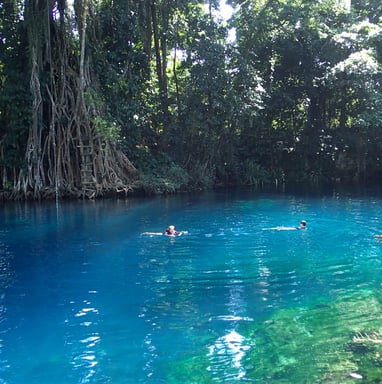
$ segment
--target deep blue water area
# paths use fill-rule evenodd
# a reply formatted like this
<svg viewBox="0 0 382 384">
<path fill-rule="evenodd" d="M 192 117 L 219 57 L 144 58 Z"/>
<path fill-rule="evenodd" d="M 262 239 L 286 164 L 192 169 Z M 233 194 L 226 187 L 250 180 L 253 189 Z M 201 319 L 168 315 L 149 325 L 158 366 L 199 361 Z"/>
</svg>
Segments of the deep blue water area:
<svg viewBox="0 0 382 384">
<path fill-rule="evenodd" d="M 343 195 L 334 193 L 312 197 L 284 194 L 263 194 L 247 191 L 118 200 L 33 203 L 7 203 L 0 207 L 0 384 L 107 383 L 285 383 L 350 383 L 358 380 L 367 383 L 382 377 L 382 364 L 379 333 L 382 328 L 382 243 L 373 236 L 382 232 L 382 197 L 377 195 Z M 187 232 L 178 238 L 159 235 L 170 223 Z M 308 222 L 307 230 L 274 230 L 280 226 L 297 227 L 302 218 Z"/>
</svg>

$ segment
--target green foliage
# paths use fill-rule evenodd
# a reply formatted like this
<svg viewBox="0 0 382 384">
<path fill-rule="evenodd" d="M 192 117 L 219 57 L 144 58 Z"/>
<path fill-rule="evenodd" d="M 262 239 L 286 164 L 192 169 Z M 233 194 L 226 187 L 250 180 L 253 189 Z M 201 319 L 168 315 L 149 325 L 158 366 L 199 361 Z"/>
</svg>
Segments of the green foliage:
<svg viewBox="0 0 382 384">
<path fill-rule="evenodd" d="M 239 35 L 240 61 L 252 66 L 259 76 L 264 93 L 263 102 L 259 111 L 260 120 L 270 128 L 266 134 L 268 145 L 268 153 L 273 154 L 269 160 L 265 158 L 262 144 L 265 137 L 263 132 L 256 138 L 257 128 L 251 135 L 249 129 L 243 130 L 243 147 L 248 146 L 248 137 L 258 150 L 242 152 L 246 157 L 250 153 L 254 162 L 263 166 L 270 160 L 272 169 L 283 169 L 287 180 L 310 175 L 307 179 L 322 180 L 342 176 L 336 167 L 336 159 L 343 149 L 351 159 L 354 178 L 360 180 L 360 175 L 367 173 L 363 156 L 370 156 L 371 143 L 365 145 L 367 138 L 376 137 L 376 130 L 363 123 L 362 134 L 357 127 L 357 122 L 366 120 L 361 116 L 367 111 L 377 111 L 374 101 L 380 79 L 380 66 L 377 49 L 381 28 L 370 22 L 353 22 L 358 13 L 352 14 L 344 3 L 329 0 L 322 2 L 300 2 L 284 1 L 268 3 L 264 7 L 262 2 L 253 1 L 241 3 L 235 22 Z M 295 154 L 285 163 L 285 157 L 274 152 L 274 144 L 282 141 Z M 363 13 L 368 8 L 357 3 L 353 9 Z M 379 166 L 378 155 L 374 151 L 374 168 Z M 381 125 L 376 117 L 374 128 Z M 373 13 L 378 8 L 373 4 Z M 237 123 L 242 126 L 245 121 Z"/>
<path fill-rule="evenodd" d="M 142 190 L 147 194 L 151 195 L 152 194 L 173 193 L 186 190 L 188 189 L 189 176 L 186 171 L 176 164 L 166 155 L 162 153 L 153 154 L 147 146 L 136 148 L 134 159 L 136 164 L 138 164 L 138 170 L 141 175 L 135 186 Z"/>
<path fill-rule="evenodd" d="M 139 180 L 136 184 L 136 188 L 143 190 L 145 194 L 149 195 L 160 194 L 170 194 L 187 190 L 188 177 L 186 172 L 178 166 L 173 166 L 169 168 L 163 169 L 161 175 L 148 173 L 144 174 Z"/>
<path fill-rule="evenodd" d="M 194 160 L 193 164 L 189 166 L 189 172 L 191 181 L 190 185 L 192 190 L 203 190 L 210 189 L 214 185 L 215 179 L 215 168 L 208 164 L 208 162 L 202 162 Z"/>
<path fill-rule="evenodd" d="M 11 177 L 12 173 L 11 168 L 21 168 L 24 164 L 24 158 L 26 144 L 31 121 L 31 96 L 29 90 L 29 69 L 27 65 L 27 53 L 25 49 L 25 27 L 22 21 L 17 19 L 20 11 L 18 3 L 13 1 L 8 0 L 3 2 L 0 8 L 0 33 L 1 37 L 0 52 L 0 148 L 1 152 L 0 161 L 0 166 L 4 168 L 4 173 Z M 9 184 L 7 184 L 2 187 L 9 188 Z"/>
<path fill-rule="evenodd" d="M 249 159 L 243 163 L 243 166 L 241 179 L 244 185 L 248 185 L 261 186 L 265 184 L 269 184 L 271 182 L 269 173 L 262 166 L 258 164 L 253 160 Z"/>
<path fill-rule="evenodd" d="M 367 182 L 382 172 L 380 132 L 382 128 L 381 94 L 382 33 L 380 23 L 382 11 L 378 0 L 348 2 L 333 0 L 228 1 L 236 10 L 229 21 L 217 17 L 219 1 L 185 0 L 165 1 L 103 0 L 96 3 L 89 3 L 86 34 L 85 71 L 91 73 L 84 93 L 87 110 L 96 136 L 117 143 L 140 171 L 146 189 L 151 192 L 209 188 L 215 185 L 254 184 L 308 180 L 321 181 L 346 179 Z M 0 47 L 0 139 L 2 156 L 0 163 L 8 177 L 11 167 L 22 167 L 25 162 L 26 145 L 31 127 L 31 49 L 28 44 L 23 4 L 10 0 L 5 0 L 0 8 L 2 43 Z M 70 13 L 65 4 L 59 3 L 60 18 L 52 14 L 50 22 L 51 38 L 39 33 L 41 66 L 38 74 L 42 100 L 39 127 L 52 127 L 56 124 L 67 124 L 67 110 L 53 123 L 50 88 L 60 95 L 60 86 L 78 70 L 79 41 L 77 32 L 81 24 L 81 17 Z M 237 40 L 228 42 L 227 36 L 230 28 L 235 28 Z M 51 6 L 44 3 L 35 4 L 37 13 Z M 43 46 L 50 47 L 50 58 L 45 57 Z M 76 109 L 72 99 L 63 109 Z M 68 82 L 63 89 L 75 88 Z M 61 38 L 68 39 L 61 47 Z M 79 12 L 79 2 L 74 9 Z"/>
<path fill-rule="evenodd" d="M 120 136 L 120 127 L 118 126 L 114 123 L 111 124 L 100 117 L 93 117 L 93 122 L 97 135 L 101 137 L 105 140 L 109 140 L 112 142 L 116 142 Z"/>
</svg>

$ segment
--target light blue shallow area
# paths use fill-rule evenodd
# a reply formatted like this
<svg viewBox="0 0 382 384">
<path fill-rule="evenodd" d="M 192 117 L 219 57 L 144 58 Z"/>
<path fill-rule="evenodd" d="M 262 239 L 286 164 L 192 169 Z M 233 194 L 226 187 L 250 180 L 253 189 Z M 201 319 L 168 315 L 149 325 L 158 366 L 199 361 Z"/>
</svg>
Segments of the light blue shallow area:
<svg viewBox="0 0 382 384">
<path fill-rule="evenodd" d="M 334 195 L 315 197 L 226 192 L 200 195 L 105 201 L 87 201 L 37 204 L 29 203 L 5 204 L 0 210 L 0 384 L 98 383 L 233 383 L 237 382 L 274 383 L 324 382 L 331 367 L 319 367 L 319 377 L 300 377 L 292 367 L 294 355 L 315 352 L 302 350 L 290 340 L 285 339 L 286 356 L 277 355 L 274 348 L 268 350 L 262 331 L 281 313 L 307 314 L 311 308 L 326 308 L 341 297 L 362 294 L 379 298 L 382 280 L 382 246 L 373 235 L 382 232 L 382 199 L 378 197 L 342 196 Z M 189 233 L 175 238 L 156 235 L 141 235 L 145 232 L 161 232 L 170 224 Z M 296 226 L 302 218 L 309 224 L 306 231 L 279 231 L 266 229 L 281 226 Z M 281 363 L 289 368 L 279 373 Z M 358 370 L 351 365 L 348 374 Z M 345 371 L 344 382 L 349 378 Z M 364 313 L 353 314 L 362 317 Z"/>
</svg>

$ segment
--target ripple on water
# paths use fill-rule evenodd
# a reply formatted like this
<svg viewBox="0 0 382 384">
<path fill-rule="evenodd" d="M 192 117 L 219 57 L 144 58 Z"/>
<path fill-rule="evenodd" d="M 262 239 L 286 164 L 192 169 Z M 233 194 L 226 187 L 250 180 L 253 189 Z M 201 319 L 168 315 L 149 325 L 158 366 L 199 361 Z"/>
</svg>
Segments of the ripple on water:
<svg viewBox="0 0 382 384">
<path fill-rule="evenodd" d="M 381 329 L 382 245 L 372 235 L 382 232 L 382 205 L 380 199 L 363 199 L 274 197 L 262 199 L 249 195 L 237 199 L 230 197 L 211 199 L 195 198 L 154 199 L 137 207 L 114 203 L 80 205 L 56 215 L 57 206 L 44 217 L 44 211 L 30 217 L 21 217 L 11 232 L 6 222 L 0 232 L 0 321 L 3 326 L 0 343 L 3 380 L 17 384 L 47 382 L 51 379 L 81 382 L 143 382 L 147 383 L 184 382 L 305 382 L 307 377 L 318 383 L 325 377 L 332 382 L 345 382 L 349 375 L 362 370 L 369 372 L 376 359 L 374 345 L 365 348 L 353 339 Z M 189 232 L 187 236 L 168 238 L 164 236 L 140 236 L 143 232 L 163 227 L 164 222 L 173 223 Z M 296 225 L 302 217 L 309 223 L 306 231 L 262 231 L 268 227 Z M 363 364 L 369 350 L 373 358 Z"/>
</svg>

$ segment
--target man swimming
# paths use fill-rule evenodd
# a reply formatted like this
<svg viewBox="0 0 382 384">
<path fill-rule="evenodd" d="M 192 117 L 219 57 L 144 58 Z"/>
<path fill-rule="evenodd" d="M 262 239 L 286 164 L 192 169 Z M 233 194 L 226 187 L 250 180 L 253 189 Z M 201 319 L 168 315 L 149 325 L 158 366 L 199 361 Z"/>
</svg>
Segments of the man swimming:
<svg viewBox="0 0 382 384">
<path fill-rule="evenodd" d="M 183 233 L 175 230 L 175 226 L 173 225 L 171 225 L 167 228 L 166 229 L 164 233 L 167 236 L 178 236 L 182 234 Z"/>
<path fill-rule="evenodd" d="M 271 228 L 266 228 L 262 230 L 275 230 L 279 231 L 294 230 L 303 230 L 307 228 L 307 223 L 305 220 L 301 220 L 300 225 L 296 227 L 286 227 L 282 226 Z"/>
<path fill-rule="evenodd" d="M 297 230 L 306 229 L 306 226 L 307 224 L 305 220 L 301 220 L 299 227 L 296 227 Z"/>
<path fill-rule="evenodd" d="M 163 235 L 172 237 L 184 235 L 182 234 L 188 234 L 188 231 L 179 231 L 175 230 L 175 226 L 174 225 L 170 225 L 162 232 L 145 232 L 140 235 L 158 236 Z"/>
</svg>

